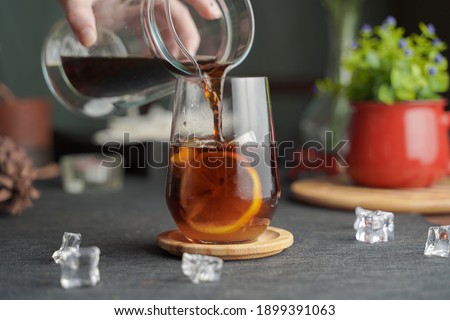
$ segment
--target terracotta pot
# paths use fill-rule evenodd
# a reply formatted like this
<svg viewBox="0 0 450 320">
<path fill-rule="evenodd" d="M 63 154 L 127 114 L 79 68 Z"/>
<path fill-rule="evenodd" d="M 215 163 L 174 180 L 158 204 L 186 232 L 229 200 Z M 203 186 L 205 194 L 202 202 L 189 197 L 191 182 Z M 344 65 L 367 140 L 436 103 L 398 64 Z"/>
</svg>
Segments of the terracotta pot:
<svg viewBox="0 0 450 320">
<path fill-rule="evenodd" d="M 53 140 L 51 110 L 51 102 L 46 98 L 33 98 L 23 99 L 15 97 L 7 87 L 0 83 L 0 136 L 8 136 L 28 151 L 35 165 L 41 165 L 49 161 L 52 152 Z"/>
<path fill-rule="evenodd" d="M 393 105 L 388 105 L 376 102 L 362 102 L 352 103 L 353 111 L 350 123 L 349 132 L 350 146 L 347 160 L 350 167 L 348 171 L 354 181 L 365 186 L 393 188 L 412 187 L 428 187 L 450 172 L 449 157 L 449 142 L 448 131 L 450 127 L 450 113 L 444 112 L 447 101 L 443 100 L 427 100 L 397 103 Z"/>
</svg>

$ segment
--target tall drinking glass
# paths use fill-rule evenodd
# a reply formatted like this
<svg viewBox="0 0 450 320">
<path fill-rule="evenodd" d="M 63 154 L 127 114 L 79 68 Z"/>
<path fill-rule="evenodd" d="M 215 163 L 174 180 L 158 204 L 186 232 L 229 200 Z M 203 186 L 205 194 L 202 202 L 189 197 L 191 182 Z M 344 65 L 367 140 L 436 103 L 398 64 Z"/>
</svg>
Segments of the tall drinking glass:
<svg viewBox="0 0 450 320">
<path fill-rule="evenodd" d="M 219 83 L 219 109 L 211 108 L 204 78 L 183 78 L 178 80 L 174 101 L 174 113 L 170 145 L 170 160 L 166 188 L 166 198 L 169 209 L 181 233 L 188 239 L 195 242 L 210 243 L 229 243 L 253 241 L 266 230 L 276 209 L 280 194 L 268 83 L 267 78 L 236 78 L 210 79 L 211 83 Z M 217 134 L 217 128 L 221 133 Z"/>
</svg>

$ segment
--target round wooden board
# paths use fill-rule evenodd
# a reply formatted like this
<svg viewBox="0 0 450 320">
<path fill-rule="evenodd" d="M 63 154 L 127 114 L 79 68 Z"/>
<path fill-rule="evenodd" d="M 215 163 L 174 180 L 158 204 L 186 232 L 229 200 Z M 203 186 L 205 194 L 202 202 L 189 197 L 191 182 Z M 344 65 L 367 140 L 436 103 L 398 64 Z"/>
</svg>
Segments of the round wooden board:
<svg viewBox="0 0 450 320">
<path fill-rule="evenodd" d="M 262 258 L 274 255 L 279 253 L 293 244 L 294 239 L 292 234 L 286 230 L 274 227 L 269 227 L 257 240 L 248 243 L 230 244 L 202 244 L 190 242 L 177 230 L 173 230 L 167 231 L 159 235 L 157 241 L 157 245 L 164 250 L 175 255 L 180 256 L 185 252 L 193 254 L 198 254 L 214 256 L 218 257 L 224 260 L 242 260 Z"/>
<path fill-rule="evenodd" d="M 391 211 L 395 213 L 436 214 L 450 214 L 450 176 L 439 183 L 429 188 L 392 189 L 374 188 L 363 187 L 352 184 L 349 178 L 345 176 L 336 176 L 334 177 L 323 177 L 303 179 L 292 183 L 290 188 L 292 197 L 298 200 L 311 204 L 331 208 L 353 210 L 358 206 L 373 210 L 378 210 Z"/>
</svg>

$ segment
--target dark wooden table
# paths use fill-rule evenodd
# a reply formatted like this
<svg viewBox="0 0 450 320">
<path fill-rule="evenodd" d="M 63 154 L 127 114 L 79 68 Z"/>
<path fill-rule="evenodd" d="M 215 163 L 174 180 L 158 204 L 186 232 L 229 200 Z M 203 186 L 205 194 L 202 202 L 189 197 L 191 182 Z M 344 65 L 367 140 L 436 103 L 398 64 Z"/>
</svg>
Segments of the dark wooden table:
<svg viewBox="0 0 450 320">
<path fill-rule="evenodd" d="M 279 255 L 257 260 L 225 262 L 222 279 L 219 283 L 194 285 L 181 273 L 180 260 L 160 250 L 155 244 L 156 237 L 161 232 L 175 227 L 164 201 L 164 182 L 160 176 L 152 179 L 141 177 L 127 177 L 123 191 L 113 193 L 74 195 L 64 193 L 58 180 L 38 183 L 43 197 L 19 218 L 0 216 L 0 299 L 7 299 L 450 299 L 450 287 L 446 283 L 450 269 L 450 260 L 424 257 L 423 252 L 429 225 L 421 216 L 405 215 L 395 217 L 395 242 L 372 245 L 356 242 L 353 227 L 354 213 L 307 206 L 290 201 L 287 185 L 272 225 L 290 230 L 295 236 L 295 245 Z M 100 261 L 101 282 L 95 287 L 65 290 L 59 285 L 60 267 L 51 260 L 52 251 L 58 249 L 64 231 L 82 232 L 84 246 L 98 245 L 102 253 Z"/>
</svg>

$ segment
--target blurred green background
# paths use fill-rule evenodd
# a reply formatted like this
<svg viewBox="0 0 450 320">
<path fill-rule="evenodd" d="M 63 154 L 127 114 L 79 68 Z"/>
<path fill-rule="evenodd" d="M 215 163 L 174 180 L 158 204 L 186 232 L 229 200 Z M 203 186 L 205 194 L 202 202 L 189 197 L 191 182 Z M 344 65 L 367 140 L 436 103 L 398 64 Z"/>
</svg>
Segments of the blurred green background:
<svg viewBox="0 0 450 320">
<path fill-rule="evenodd" d="M 327 60 L 328 40 L 327 13 L 320 0 L 285 0 L 279 1 L 253 0 L 256 22 L 256 37 L 251 53 L 243 64 L 232 72 L 236 75 L 268 76 L 271 85 L 273 110 L 277 141 L 294 140 L 298 139 L 298 125 L 301 111 L 311 99 L 314 80 L 324 75 Z M 1 0 L 0 5 L 0 81 L 9 86 L 16 95 L 22 97 L 43 96 L 52 97 L 45 83 L 40 67 L 40 50 L 45 37 L 53 23 L 65 15 L 56 0 Z M 418 21 L 431 22 L 435 24 L 439 35 L 445 40 L 449 38 L 450 25 L 446 16 L 450 8 L 448 1 L 430 0 L 426 1 L 414 0 L 365 0 L 361 15 L 361 23 L 378 24 L 388 15 L 394 15 L 400 24 L 405 26 L 409 31 L 415 31 Z M 93 133 L 105 126 L 105 120 L 93 120 L 70 112 L 53 100 L 53 123 L 55 136 L 61 136 L 73 141 L 89 144 Z"/>
</svg>

